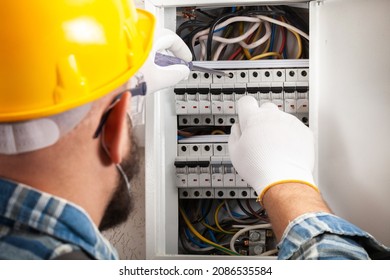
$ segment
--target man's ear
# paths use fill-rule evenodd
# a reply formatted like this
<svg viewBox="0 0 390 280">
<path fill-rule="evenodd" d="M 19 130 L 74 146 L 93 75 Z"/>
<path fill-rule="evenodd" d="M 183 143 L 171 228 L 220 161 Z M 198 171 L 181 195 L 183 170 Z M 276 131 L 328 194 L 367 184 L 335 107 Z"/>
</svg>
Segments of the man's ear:
<svg viewBox="0 0 390 280">
<path fill-rule="evenodd" d="M 126 139 L 128 134 L 127 114 L 127 110 L 130 100 L 130 92 L 124 92 L 119 100 L 112 109 L 104 126 L 104 132 L 102 136 L 110 157 L 114 164 L 118 164 L 121 162 L 124 155 L 123 147 L 124 147 L 123 143 Z"/>
</svg>

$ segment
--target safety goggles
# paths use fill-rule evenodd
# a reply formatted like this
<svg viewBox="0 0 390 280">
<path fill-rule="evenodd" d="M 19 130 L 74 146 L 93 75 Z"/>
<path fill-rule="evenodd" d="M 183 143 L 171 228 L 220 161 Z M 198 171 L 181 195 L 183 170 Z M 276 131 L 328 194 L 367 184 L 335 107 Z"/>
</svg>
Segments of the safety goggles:
<svg viewBox="0 0 390 280">
<path fill-rule="evenodd" d="M 112 110 L 115 106 L 118 103 L 125 92 L 130 91 L 132 97 L 139 96 L 145 96 L 147 91 L 147 86 L 142 74 L 138 73 L 139 74 L 134 75 L 131 81 L 135 81 L 136 82 L 136 86 L 132 88 L 124 90 L 116 96 L 114 98 L 107 109 L 104 113 L 101 118 L 98 126 L 93 136 L 94 139 L 98 138 L 101 133 L 106 122 Z"/>
</svg>

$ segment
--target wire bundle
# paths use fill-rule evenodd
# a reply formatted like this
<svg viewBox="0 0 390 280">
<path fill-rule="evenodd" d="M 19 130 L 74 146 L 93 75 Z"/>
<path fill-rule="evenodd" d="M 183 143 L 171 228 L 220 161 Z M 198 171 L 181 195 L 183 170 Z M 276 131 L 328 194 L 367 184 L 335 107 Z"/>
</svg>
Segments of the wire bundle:
<svg viewBox="0 0 390 280">
<path fill-rule="evenodd" d="M 302 21 L 291 8 L 282 6 L 277 8 L 273 7 L 266 7 L 267 9 L 262 11 L 260 7 L 248 7 L 225 9 L 222 10 L 222 14 L 218 16 L 214 16 L 208 13 L 206 20 L 197 19 L 186 21 L 176 30 L 180 36 L 186 28 L 190 30 L 183 38 L 191 50 L 195 60 L 224 60 L 243 59 L 254 60 L 266 58 L 288 58 L 287 43 L 289 38 L 288 31 L 296 38 L 295 42 L 288 41 L 295 44 L 297 52 L 292 58 L 298 59 L 304 57 L 307 51 L 307 43 L 309 37 L 306 31 L 308 29 Z M 199 57 L 196 57 L 195 50 L 195 46 L 199 46 Z M 299 28 L 293 25 L 292 20 L 298 26 L 303 26 L 303 28 Z M 203 13 L 199 8 L 197 11 Z"/>
<path fill-rule="evenodd" d="M 180 223 L 180 240 L 183 248 L 190 254 L 217 254 L 240 255 L 236 250 L 234 246 L 236 244 L 243 246 L 244 239 L 239 237 L 253 226 L 258 226 L 263 229 L 271 227 L 263 209 L 261 208 L 255 212 L 252 207 L 248 207 L 250 204 L 247 199 L 247 206 L 249 210 L 245 209 L 240 200 L 237 200 L 237 204 L 244 213 L 238 213 L 232 210 L 233 209 L 226 200 L 215 204 L 216 200 L 202 200 L 190 201 L 186 200 L 186 203 L 182 202 L 179 210 L 181 218 Z M 209 222 L 209 217 L 213 218 L 214 222 L 213 224 Z M 236 227 L 245 227 L 239 231 Z M 223 209 L 225 211 L 224 215 L 221 214 Z M 192 217 L 187 216 L 192 213 Z M 230 244 L 230 250 L 228 247 Z M 270 254 L 270 252 L 265 253 Z"/>
</svg>

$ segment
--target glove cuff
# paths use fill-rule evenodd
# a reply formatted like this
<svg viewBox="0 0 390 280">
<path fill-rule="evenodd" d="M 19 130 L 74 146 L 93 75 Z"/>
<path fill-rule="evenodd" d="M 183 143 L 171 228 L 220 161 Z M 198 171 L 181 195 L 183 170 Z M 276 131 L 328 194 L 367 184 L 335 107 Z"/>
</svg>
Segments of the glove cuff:
<svg viewBox="0 0 390 280">
<path fill-rule="evenodd" d="M 312 188 L 318 192 L 319 194 L 320 192 L 317 186 L 316 186 L 312 183 L 306 181 L 298 180 L 282 180 L 280 181 L 275 182 L 271 184 L 270 184 L 263 189 L 257 198 L 256 202 L 259 202 L 263 207 L 263 201 L 262 201 L 265 194 L 268 190 L 277 185 L 289 183 L 298 183 L 306 185 Z"/>
</svg>

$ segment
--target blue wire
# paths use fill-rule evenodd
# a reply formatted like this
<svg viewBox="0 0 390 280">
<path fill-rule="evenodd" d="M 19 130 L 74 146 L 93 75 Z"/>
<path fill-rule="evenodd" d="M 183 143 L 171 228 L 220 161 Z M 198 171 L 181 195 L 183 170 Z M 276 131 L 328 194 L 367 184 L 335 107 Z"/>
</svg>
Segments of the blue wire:
<svg viewBox="0 0 390 280">
<path fill-rule="evenodd" d="M 238 213 L 231 210 L 232 215 L 238 218 L 240 218 L 244 216 L 239 214 Z"/>
<path fill-rule="evenodd" d="M 185 233 L 187 237 L 190 241 L 196 245 L 201 248 L 203 248 L 207 247 L 207 246 L 201 243 L 194 239 L 194 238 L 190 233 L 188 228 L 185 228 Z"/>
<path fill-rule="evenodd" d="M 232 8 L 232 13 L 236 12 L 236 7 L 234 5 Z"/>
<path fill-rule="evenodd" d="M 215 236 L 212 230 L 208 229 L 208 232 L 212 241 L 215 243 L 217 243 L 216 237 Z M 209 224 L 208 219 L 206 216 L 204 219 L 206 224 Z M 203 206 L 201 210 L 202 212 L 202 217 L 204 214 L 204 210 Z"/>
<path fill-rule="evenodd" d="M 208 229 L 208 232 L 212 241 L 215 243 L 217 243 L 216 237 L 215 236 L 212 230 Z M 204 219 L 206 224 L 209 224 L 207 217 Z"/>
<path fill-rule="evenodd" d="M 224 30 L 226 27 L 226 26 L 213 31 L 213 33 L 214 33 Z"/>
<path fill-rule="evenodd" d="M 276 26 L 277 25 L 273 24 L 272 25 L 271 41 L 269 51 L 270 52 L 272 52 L 274 47 L 274 42 L 276 30 Z"/>
<path fill-rule="evenodd" d="M 284 59 L 287 59 L 287 40 L 285 46 L 283 50 L 283 55 Z M 287 30 L 286 31 L 287 33 Z"/>
</svg>

